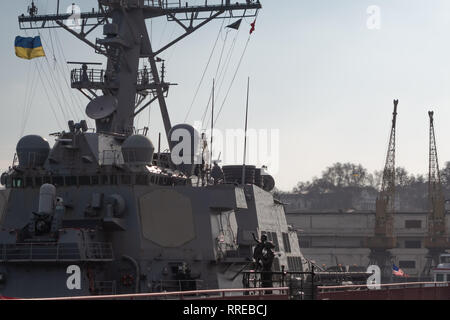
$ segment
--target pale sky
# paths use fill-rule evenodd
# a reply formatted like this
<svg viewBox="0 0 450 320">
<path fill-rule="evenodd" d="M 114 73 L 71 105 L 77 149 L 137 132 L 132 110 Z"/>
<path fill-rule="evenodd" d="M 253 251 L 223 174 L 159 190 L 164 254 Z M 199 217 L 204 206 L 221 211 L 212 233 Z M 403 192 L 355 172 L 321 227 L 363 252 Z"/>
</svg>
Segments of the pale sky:
<svg viewBox="0 0 450 320">
<path fill-rule="evenodd" d="M 278 169 L 275 175 L 277 188 L 290 191 L 300 180 L 310 180 L 334 162 L 358 162 L 371 171 L 383 169 L 394 99 L 399 99 L 396 163 L 412 173 L 426 173 L 428 166 L 428 110 L 435 110 L 435 126 L 440 166 L 450 159 L 450 150 L 445 142 L 450 133 L 447 122 L 450 117 L 450 3 L 446 0 L 291 0 L 287 1 L 261 0 L 263 7 L 258 16 L 256 28 L 216 126 L 220 130 L 243 128 L 247 77 L 251 77 L 249 128 L 261 130 L 279 130 Z M 37 35 L 37 31 L 20 31 L 16 17 L 24 11 L 31 1 L 8 1 L 1 10 L 0 91 L 2 95 L 0 111 L 0 169 L 11 164 L 24 119 L 25 95 L 37 80 L 37 85 L 28 114 L 24 134 L 40 134 L 53 143 L 49 133 L 66 129 L 66 122 L 74 117 L 65 118 L 55 99 L 51 97 L 61 127 L 57 124 L 38 76 L 34 75 L 35 67 L 56 73 L 61 69 L 69 81 L 69 75 L 55 43 L 52 50 L 48 29 L 41 32 L 50 66 L 41 57 L 39 61 L 25 61 L 14 56 L 14 36 Z M 187 38 L 161 56 L 166 59 L 167 80 L 179 84 L 172 87 L 167 101 L 172 124 L 183 123 L 223 21 L 217 20 Z M 189 124 L 202 118 L 225 37 L 225 29 L 219 39 L 203 82 L 188 119 Z M 67 60 L 105 62 L 103 58 L 63 30 L 57 30 Z M 244 48 L 252 20 L 247 18 L 242 23 L 222 90 L 215 104 L 220 106 Z M 159 47 L 177 34 L 177 25 L 158 18 L 152 25 L 154 47 Z M 64 84 L 63 89 L 69 103 L 77 105 L 72 113 L 80 120 L 87 101 L 77 92 L 71 93 Z M 153 105 L 150 118 L 150 137 L 156 145 L 158 132 L 163 132 L 158 105 Z M 379 6 L 381 21 L 379 29 L 369 29 L 367 8 L 372 5 Z M 52 12 L 56 0 L 36 0 L 41 13 Z M 97 1 L 87 0 L 77 2 L 84 11 L 90 11 Z M 138 128 L 147 125 L 149 112 L 144 112 L 138 122 Z M 225 43 L 225 55 L 235 35 L 231 30 Z M 53 51 L 57 51 L 57 67 L 53 61 Z M 205 0 L 187 1 L 191 4 L 202 4 Z M 61 1 L 64 8 L 73 1 Z M 65 81 L 59 76 L 60 84 Z"/>
</svg>

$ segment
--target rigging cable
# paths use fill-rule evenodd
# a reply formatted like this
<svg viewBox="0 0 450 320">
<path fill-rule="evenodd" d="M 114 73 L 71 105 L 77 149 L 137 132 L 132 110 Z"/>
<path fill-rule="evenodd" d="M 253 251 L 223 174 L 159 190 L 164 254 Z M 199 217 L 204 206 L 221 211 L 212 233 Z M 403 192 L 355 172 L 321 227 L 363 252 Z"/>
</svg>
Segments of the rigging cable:
<svg viewBox="0 0 450 320">
<path fill-rule="evenodd" d="M 222 61 L 223 53 L 225 48 L 228 35 L 228 34 L 230 30 L 228 30 L 225 37 L 221 51 L 221 52 L 218 64 L 214 78 L 214 79 L 218 79 L 220 82 L 221 76 L 221 75 L 218 76 L 219 71 Z M 202 117 L 202 128 L 206 117 L 212 97 L 212 91 L 209 96 L 209 99 L 205 108 L 205 110 Z M 225 65 L 229 58 L 229 57 L 231 53 L 231 46 L 230 49 L 225 60 Z M 220 87 L 219 85 L 219 90 L 217 90 L 217 95 L 219 95 L 220 91 Z M 235 38 L 236 40 L 236 35 Z"/>
<path fill-rule="evenodd" d="M 240 29 L 239 29 L 235 36 L 231 45 L 227 53 L 227 55 L 225 59 L 225 63 L 222 67 L 219 73 L 218 78 L 220 83 L 217 92 L 217 96 L 219 96 L 225 79 L 226 74 L 227 74 L 234 51 Z M 205 121 L 210 102 L 211 102 L 211 94 L 209 99 L 202 118 L 202 126 L 204 122 Z M 206 124 L 207 127 L 209 123 L 209 119 L 208 117 Z"/>
<path fill-rule="evenodd" d="M 186 115 L 184 122 L 186 122 L 188 118 L 193 106 L 198 93 L 205 76 L 206 73 L 210 63 L 216 47 L 221 33 L 222 33 L 222 29 L 224 24 L 225 19 L 223 19 L 219 31 L 212 49 L 208 60 L 198 85 L 190 106 Z"/>
<path fill-rule="evenodd" d="M 56 91 L 55 88 L 54 84 L 52 84 L 51 78 L 49 81 L 49 77 L 45 71 L 44 67 L 41 63 L 37 63 L 36 65 L 38 68 L 38 72 L 41 79 L 44 79 L 41 77 L 41 73 L 43 75 L 49 87 L 50 91 L 53 91 L 54 95 L 53 95 L 55 99 L 57 104 L 58 104 L 61 111 L 64 119 L 68 119 L 68 116 L 64 107 L 60 100 L 59 96 Z"/>
<path fill-rule="evenodd" d="M 22 109 L 22 121 L 19 135 L 19 139 L 22 136 L 23 132 L 24 128 L 23 130 L 25 120 L 25 116 L 27 111 L 27 105 L 29 93 L 32 90 L 28 89 L 30 88 L 29 82 L 30 83 L 31 76 L 30 75 L 32 70 L 31 69 L 31 62 L 28 66 L 26 80 L 27 78 L 26 82 L 24 98 Z"/>
<path fill-rule="evenodd" d="M 168 53 L 164 55 L 164 59 L 167 63 L 170 60 L 174 52 L 177 47 L 175 44 L 173 47 L 172 45 L 169 53 L 168 51 Z M 172 39 L 172 37 L 175 32 L 175 25 L 172 29 L 172 31 L 169 37 L 168 36 L 170 42 L 170 39 Z"/>
<path fill-rule="evenodd" d="M 39 59 L 37 59 L 35 64 L 37 72 L 41 81 L 42 86 L 43 86 L 47 96 L 49 104 L 51 105 L 52 111 L 60 128 L 62 128 L 57 117 L 54 109 L 50 99 L 50 95 L 49 95 L 42 78 L 41 73 L 44 75 L 51 90 L 52 85 L 48 80 L 46 73 L 44 72 L 44 68 L 45 67 L 41 66 L 41 63 Z M 61 104 L 57 102 L 59 105 L 64 118 L 67 118 L 66 114 L 62 105 L 63 104 Z M 55 94 L 54 96 L 59 100 L 59 97 Z M 26 30 L 25 29 L 25 33 L 28 37 L 28 34 Z M 43 69 L 39 69 L 40 66 Z M 46 55 L 45 58 L 47 59 Z"/>
<path fill-rule="evenodd" d="M 73 111 L 70 107 L 69 109 L 69 104 L 65 96 L 61 86 L 55 78 L 51 70 L 51 68 L 47 55 L 44 56 L 49 73 L 49 77 L 51 81 L 50 85 L 54 86 L 53 87 L 54 93 L 57 98 L 58 102 L 61 106 L 61 108 L 66 108 L 68 112 L 70 115 L 68 118 L 66 114 L 66 120 L 69 120 L 70 117 L 76 118 L 76 115 L 74 115 Z M 39 32 L 39 34 L 41 37 L 42 42 L 44 43 L 44 41 L 42 37 Z M 42 65 L 42 69 L 44 72 L 44 68 Z M 58 91 L 57 89 L 59 89 L 59 93 Z"/>
<path fill-rule="evenodd" d="M 242 54 L 230 84 L 221 106 L 215 119 L 216 124 L 217 122 L 217 120 L 220 115 L 221 112 L 231 89 L 242 61 L 248 47 L 251 37 L 251 35 L 249 35 Z"/>
<path fill-rule="evenodd" d="M 226 62 L 219 72 L 219 78 L 221 78 L 221 82 L 218 91 L 219 94 L 220 92 L 222 87 L 225 79 L 225 75 L 227 74 L 234 51 L 237 41 L 238 36 L 240 31 L 240 29 L 239 29 L 234 37 L 232 45 L 229 51 L 225 60 Z"/>
<path fill-rule="evenodd" d="M 214 121 L 217 123 L 217 121 L 224 106 L 227 98 L 229 94 L 241 64 L 244 56 L 248 47 L 248 45 L 250 41 L 252 33 L 255 29 L 255 23 L 258 15 L 258 11 L 257 10 L 253 23 L 250 23 L 251 29 L 246 43 L 244 49 L 237 66 L 231 82 L 229 86 L 221 106 Z"/>
<path fill-rule="evenodd" d="M 56 83 L 57 81 L 62 96 L 63 96 L 68 108 L 71 112 L 74 117 L 74 121 L 79 116 L 77 112 L 77 106 L 80 112 L 83 117 L 83 114 L 79 108 L 79 106 L 75 102 L 73 98 L 73 93 L 71 88 L 67 81 L 67 79 L 60 67 L 59 60 L 56 56 L 53 44 L 53 38 L 49 28 L 49 36 L 52 48 L 53 57 L 54 65 L 53 69 L 56 70 L 56 74 L 51 74 L 55 76 Z M 63 81 L 66 85 L 69 90 L 64 90 L 62 82 L 60 78 L 63 78 Z M 70 97 L 67 100 L 66 94 Z M 69 105 L 69 99 L 71 103 Z M 50 72 L 53 70 L 49 70 Z"/>
<path fill-rule="evenodd" d="M 79 115 L 80 119 L 84 118 L 84 113 L 81 108 L 81 102 L 77 103 L 77 101 L 75 101 L 75 96 L 71 87 L 63 70 L 62 71 L 61 63 L 58 63 L 56 58 L 55 56 L 56 68 L 59 73 L 60 77 L 62 77 L 70 93 L 69 94 L 70 99 L 75 110 L 75 113 L 79 112 Z M 91 125 L 90 120 L 91 119 L 86 119 L 88 120 L 88 124 Z M 52 39 L 52 35 L 49 30 L 50 36 L 51 40 Z M 64 57 L 63 56 L 63 61 L 67 62 Z M 53 32 L 54 36 L 57 32 Z M 56 42 L 56 36 L 55 38 L 55 44 Z M 57 60 L 60 61 L 60 59 Z M 53 43 L 52 46 L 53 48 Z M 70 71 L 69 74 L 70 76 Z"/>
<path fill-rule="evenodd" d="M 41 73 L 37 70 L 38 72 L 37 73 L 39 77 L 43 88 L 48 100 L 48 102 L 51 108 L 52 112 L 59 127 L 60 129 L 64 128 L 62 127 L 59 121 L 56 113 L 52 103 L 46 87 L 41 75 Z M 36 68 L 38 69 L 38 63 L 37 65 L 36 63 Z"/>
<path fill-rule="evenodd" d="M 64 64 L 67 71 L 69 75 L 71 74 L 71 70 L 69 68 L 67 64 L 67 59 L 65 55 L 63 47 L 60 40 L 57 32 L 54 32 L 56 47 L 59 53 L 62 57 L 63 59 L 66 63 Z M 92 127 L 94 126 L 91 119 L 87 117 L 86 119 L 85 114 L 86 113 L 82 111 L 81 108 L 84 104 L 79 94 L 74 94 L 72 89 L 71 92 L 74 97 L 78 102 L 78 105 L 82 115 L 82 119 L 84 117 L 86 120 L 89 126 Z"/>
<path fill-rule="evenodd" d="M 34 72 L 32 76 L 31 77 L 32 81 L 31 82 L 31 88 L 25 95 L 25 103 L 23 113 L 21 129 L 20 136 L 22 136 L 25 130 L 26 124 L 28 120 L 30 113 L 31 107 L 34 101 L 34 97 L 36 92 L 37 85 L 38 83 L 37 78 L 38 70 L 37 72 L 36 61 L 34 65 L 35 67 Z M 31 68 L 31 63 L 30 66 Z"/>
<path fill-rule="evenodd" d="M 41 65 L 37 63 L 36 66 L 38 70 L 39 77 L 41 81 L 43 86 L 48 85 L 49 87 L 49 91 L 54 90 L 51 83 L 50 82 L 47 75 L 44 71 L 44 67 Z M 67 119 L 67 115 L 59 100 L 59 97 L 55 95 L 53 95 L 54 101 L 59 107 L 63 116 L 63 119 Z M 51 104 L 50 95 L 48 95 L 49 101 Z M 44 79 L 47 82 L 43 82 Z M 42 74 L 43 76 L 43 77 L 41 76 Z"/>
</svg>

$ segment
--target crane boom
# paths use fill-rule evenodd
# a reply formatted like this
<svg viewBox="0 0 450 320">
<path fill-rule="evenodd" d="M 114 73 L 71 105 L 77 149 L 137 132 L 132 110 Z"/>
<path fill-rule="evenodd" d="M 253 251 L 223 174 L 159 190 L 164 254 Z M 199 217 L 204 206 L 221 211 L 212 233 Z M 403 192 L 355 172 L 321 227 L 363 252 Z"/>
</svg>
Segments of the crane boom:
<svg viewBox="0 0 450 320">
<path fill-rule="evenodd" d="M 437 265 L 439 254 L 444 252 L 449 246 L 446 229 L 445 212 L 445 200 L 442 187 L 439 168 L 435 135 L 434 126 L 434 111 L 428 111 L 430 127 L 429 128 L 429 168 L 428 191 L 428 201 L 429 205 L 428 218 L 428 230 L 425 238 L 424 245 L 429 251 L 428 262 L 427 261 L 428 269 L 432 264 L 433 261 Z"/>
<path fill-rule="evenodd" d="M 386 249 L 390 249 L 395 247 L 396 243 L 393 231 L 393 223 L 395 207 L 395 159 L 396 137 L 396 124 L 398 100 L 394 100 L 394 107 L 391 130 L 387 154 L 383 172 L 381 189 L 376 200 L 376 210 L 374 236 L 375 237 L 369 238 L 369 248 Z"/>
<path fill-rule="evenodd" d="M 394 222 L 395 200 L 395 159 L 396 137 L 396 124 L 398 100 L 393 100 L 394 108 L 388 148 L 382 179 L 381 189 L 376 200 L 376 207 L 375 220 L 374 235 L 366 239 L 366 246 L 370 249 L 369 264 L 375 264 L 380 266 L 382 281 L 387 281 L 391 276 L 391 262 L 392 256 L 388 250 L 396 247 L 396 240 L 393 228 Z"/>
</svg>

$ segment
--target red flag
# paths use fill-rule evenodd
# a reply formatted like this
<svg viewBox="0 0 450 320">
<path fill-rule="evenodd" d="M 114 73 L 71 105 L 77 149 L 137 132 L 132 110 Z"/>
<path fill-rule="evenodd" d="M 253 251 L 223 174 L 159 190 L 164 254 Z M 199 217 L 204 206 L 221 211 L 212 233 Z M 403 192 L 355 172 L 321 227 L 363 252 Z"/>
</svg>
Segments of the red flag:
<svg viewBox="0 0 450 320">
<path fill-rule="evenodd" d="M 249 25 L 251 25 L 250 34 L 252 34 L 255 30 L 256 17 L 254 21 L 254 22 Z"/>
</svg>

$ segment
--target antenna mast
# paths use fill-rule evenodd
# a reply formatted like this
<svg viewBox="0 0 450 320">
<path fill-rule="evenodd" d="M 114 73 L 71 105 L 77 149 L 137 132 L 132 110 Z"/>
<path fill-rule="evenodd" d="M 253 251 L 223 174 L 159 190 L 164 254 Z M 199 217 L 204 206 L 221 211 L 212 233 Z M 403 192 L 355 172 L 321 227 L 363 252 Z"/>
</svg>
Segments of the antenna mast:
<svg viewBox="0 0 450 320">
<path fill-rule="evenodd" d="M 244 143 L 243 165 L 242 174 L 242 184 L 245 185 L 245 172 L 246 154 L 247 134 L 248 115 L 249 95 L 249 83 L 250 79 L 248 76 L 247 91 L 246 107 L 245 124 Z"/>
<path fill-rule="evenodd" d="M 214 120 L 214 111 L 215 93 L 215 79 L 213 79 L 212 94 L 212 101 L 211 120 L 211 133 L 210 158 L 210 164 L 212 167 L 213 155 L 213 138 Z"/>
</svg>

